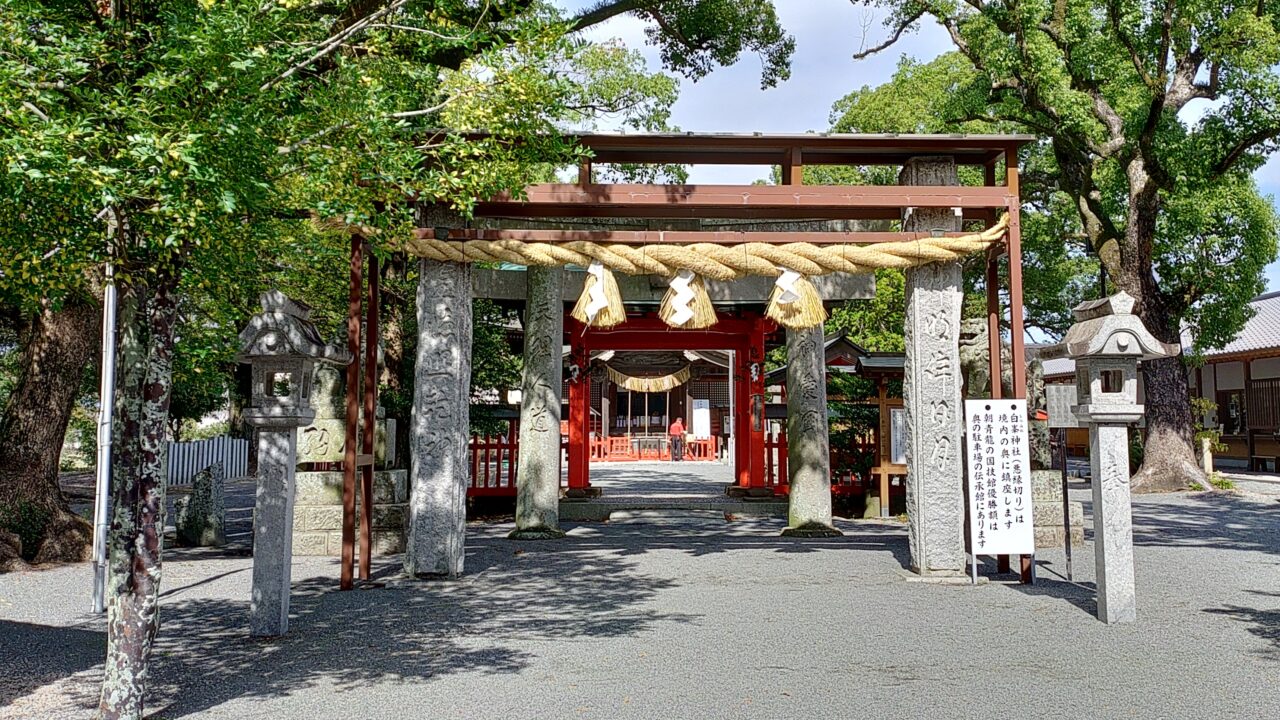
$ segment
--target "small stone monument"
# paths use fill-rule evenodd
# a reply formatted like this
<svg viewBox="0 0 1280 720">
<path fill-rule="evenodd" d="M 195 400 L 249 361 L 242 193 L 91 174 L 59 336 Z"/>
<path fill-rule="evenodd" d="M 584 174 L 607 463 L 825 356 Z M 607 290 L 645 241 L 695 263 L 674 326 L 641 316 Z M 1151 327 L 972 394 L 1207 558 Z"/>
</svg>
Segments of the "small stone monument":
<svg viewBox="0 0 1280 720">
<path fill-rule="evenodd" d="M 178 544 L 189 547 L 215 547 L 225 544 L 224 470 L 221 462 L 216 462 L 194 475 L 191 494 L 175 500 L 175 525 Z"/>
<path fill-rule="evenodd" d="M 342 556 L 342 512 L 344 473 L 340 470 L 314 469 L 330 464 L 341 464 L 345 458 L 346 407 L 346 383 L 344 367 L 318 363 L 312 371 L 312 402 L 315 418 L 299 430 L 297 462 L 305 468 L 296 472 L 296 494 L 293 529 L 293 554 L 300 556 Z M 407 474 L 404 469 L 389 469 L 395 462 L 396 420 L 385 417 L 384 409 L 378 405 L 375 415 L 375 462 L 371 543 L 373 556 L 404 552 L 407 529 L 408 497 Z M 357 448 L 362 448 L 364 407 L 362 402 L 358 403 Z M 363 501 L 357 480 L 356 517 L 360 518 Z M 361 543 L 357 532 L 356 547 Z"/>
<path fill-rule="evenodd" d="M 1133 556 L 1131 501 L 1128 453 L 1128 426 L 1140 420 L 1145 408 L 1137 402 L 1137 362 L 1176 355 L 1181 348 L 1158 341 L 1132 312 L 1136 300 L 1124 292 L 1106 298 L 1085 302 L 1072 309 L 1077 322 L 1069 329 L 1061 344 L 1046 349 L 1041 357 L 1072 357 L 1076 362 L 1078 404 L 1072 409 L 1078 419 L 1089 426 L 1098 604 L 1097 617 L 1108 624 L 1136 621 L 1136 597 Z"/>
<path fill-rule="evenodd" d="M 251 405 L 244 413 L 245 421 L 256 428 L 258 441 L 258 476 L 254 520 L 254 560 L 249 633 L 254 636 L 277 636 L 286 633 L 288 626 L 295 471 L 297 459 L 297 429 L 312 422 L 316 413 L 310 406 L 313 366 L 316 360 L 341 365 L 351 362 L 351 355 L 342 348 L 326 345 L 309 319 L 311 308 L 274 290 L 261 297 L 262 312 L 254 316 L 239 336 L 241 350 L 237 360 L 251 365 L 252 384 Z"/>
</svg>

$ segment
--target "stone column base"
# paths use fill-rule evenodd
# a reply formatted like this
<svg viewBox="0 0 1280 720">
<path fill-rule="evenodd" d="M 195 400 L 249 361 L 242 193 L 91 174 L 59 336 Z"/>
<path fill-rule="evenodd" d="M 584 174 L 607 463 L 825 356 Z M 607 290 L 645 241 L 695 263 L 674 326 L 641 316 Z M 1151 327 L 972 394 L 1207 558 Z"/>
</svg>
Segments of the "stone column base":
<svg viewBox="0 0 1280 720">
<path fill-rule="evenodd" d="M 300 556 L 342 556 L 342 497 L 343 475 L 341 471 L 296 472 L 296 494 L 293 529 L 293 554 Z M 403 470 L 374 472 L 374 497 L 372 531 L 372 556 L 383 556 L 401 553 L 405 551 L 408 508 L 407 473 Z M 358 554 L 360 499 L 357 492 L 356 519 L 356 546 Z"/>
<path fill-rule="evenodd" d="M 841 531 L 831 526 L 813 522 L 796 527 L 790 527 L 786 528 L 781 532 L 781 536 L 786 537 L 813 538 L 818 538 L 839 537 L 843 535 Z"/>
<path fill-rule="evenodd" d="M 586 488 L 576 488 L 566 489 L 563 494 L 563 499 L 582 499 L 597 498 L 602 496 L 602 489 L 595 487 L 590 487 Z"/>
<path fill-rule="evenodd" d="M 756 499 L 765 498 L 774 498 L 776 494 L 772 488 L 766 487 L 752 487 L 746 488 L 736 485 L 728 485 L 725 492 L 727 496 L 735 498 L 752 498 Z"/>
</svg>

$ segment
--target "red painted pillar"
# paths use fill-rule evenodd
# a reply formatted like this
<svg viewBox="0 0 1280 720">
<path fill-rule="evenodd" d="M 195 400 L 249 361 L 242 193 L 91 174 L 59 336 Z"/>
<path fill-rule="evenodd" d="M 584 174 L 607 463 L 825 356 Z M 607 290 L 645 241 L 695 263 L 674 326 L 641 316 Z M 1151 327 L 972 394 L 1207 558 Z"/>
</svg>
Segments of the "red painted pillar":
<svg viewBox="0 0 1280 720">
<path fill-rule="evenodd" d="M 748 383 L 749 403 L 744 418 L 748 422 L 747 432 L 750 462 L 750 487 L 765 487 L 765 351 L 766 318 L 757 317 L 752 328 L 745 375 Z"/>
<path fill-rule="evenodd" d="M 589 486 L 589 446 L 590 400 L 589 353 L 580 333 L 575 332 L 572 343 L 569 388 L 569 409 L 568 486 L 570 490 L 586 490 Z"/>
<path fill-rule="evenodd" d="M 751 462 L 750 403 L 749 361 L 747 348 L 743 346 L 735 349 L 734 358 L 734 382 L 731 390 L 734 394 L 734 416 L 730 418 L 734 440 L 736 484 L 740 487 L 746 488 L 751 486 Z"/>
</svg>

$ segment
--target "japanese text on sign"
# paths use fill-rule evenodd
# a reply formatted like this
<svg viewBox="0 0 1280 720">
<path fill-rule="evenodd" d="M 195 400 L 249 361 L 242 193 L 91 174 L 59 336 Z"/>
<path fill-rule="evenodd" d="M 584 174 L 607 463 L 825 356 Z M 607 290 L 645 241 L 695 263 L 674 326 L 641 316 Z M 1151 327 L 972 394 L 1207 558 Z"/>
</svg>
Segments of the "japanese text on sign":
<svg viewBox="0 0 1280 720">
<path fill-rule="evenodd" d="M 1029 456 L 1027 408 L 1025 400 L 965 400 L 965 419 L 967 434 L 967 466 L 971 548 L 975 555 L 1034 554 L 1034 538 Z"/>
</svg>

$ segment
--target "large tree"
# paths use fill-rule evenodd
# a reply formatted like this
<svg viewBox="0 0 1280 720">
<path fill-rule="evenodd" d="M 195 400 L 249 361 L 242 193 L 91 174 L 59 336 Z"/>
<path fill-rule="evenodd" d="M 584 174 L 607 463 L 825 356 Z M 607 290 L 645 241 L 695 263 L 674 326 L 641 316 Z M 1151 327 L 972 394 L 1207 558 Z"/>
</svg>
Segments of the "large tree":
<svg viewBox="0 0 1280 720">
<path fill-rule="evenodd" d="M 961 116 L 1014 125 L 1049 139 L 1057 189 L 1070 198 L 1081 233 L 1104 268 L 1110 285 L 1138 299 L 1138 312 L 1150 330 L 1165 342 L 1179 342 L 1184 324 L 1191 326 L 1197 348 L 1211 348 L 1228 340 L 1247 320 L 1247 300 L 1263 288 L 1262 268 L 1276 257 L 1274 210 L 1257 193 L 1249 176 L 1275 148 L 1280 132 L 1280 3 L 1273 0 L 1104 0 L 850 0 L 888 9 L 889 39 L 858 56 L 885 50 L 927 16 L 941 24 L 973 71 L 968 82 L 952 91 L 967 106 Z M 1185 359 L 1143 363 L 1147 408 L 1147 448 L 1143 466 L 1132 482 L 1137 490 L 1178 489 L 1204 480 L 1191 452 L 1192 419 Z"/>
<path fill-rule="evenodd" d="M 145 150 L 134 148 L 118 159 L 170 152 L 176 162 L 190 138 L 172 134 L 176 108 L 192 114 L 235 102 L 272 114 L 279 141 L 277 172 L 253 192 L 292 197 L 288 211 L 310 210 L 332 215 L 375 216 L 374 207 L 390 196 L 343 185 L 365 172 L 392 178 L 416 163 L 424 150 L 455 164 L 477 152 L 454 137 L 415 146 L 402 140 L 414 128 L 448 125 L 447 110 L 463 107 L 488 130 L 524 133 L 591 114 L 618 110 L 635 101 L 637 86 L 606 77 L 593 97 L 566 98 L 557 114 L 505 115 L 491 96 L 504 86 L 529 90 L 531 106 L 550 93 L 572 92 L 582 78 L 544 77 L 535 89 L 523 80 L 480 83 L 459 72 L 449 93 L 437 87 L 440 69 L 460 70 L 475 57 L 508 55 L 530 41 L 528 22 L 543 21 L 550 40 L 630 12 L 648 19 L 655 29 L 650 37 L 671 68 L 695 78 L 749 50 L 764 57 L 764 84 L 784 78 L 794 41 L 781 30 L 770 0 L 670 0 L 601 2 L 568 19 L 536 0 L 370 0 L 340 3 L 266 2 L 253 7 L 237 2 L 81 2 L 74 0 L 0 0 L 9 55 L 0 63 L 0 149 L 7 164 L 0 182 L 0 248 L 0 314 L 18 339 L 19 372 L 0 419 L 0 525 L 22 525 L 27 556 L 46 560 L 82 560 L 87 550 L 89 530 L 73 516 L 58 488 L 57 467 L 63 432 L 74 404 L 72 384 L 59 381 L 95 361 L 99 305 L 93 291 L 106 250 L 105 191 L 120 180 L 114 167 L 102 173 L 76 148 L 95 145 L 98 152 L 120 149 L 105 143 L 108 134 L 129 124 L 93 125 L 126 113 L 144 117 L 158 144 Z M 193 18 L 236 17 L 240 34 L 228 30 L 211 50 L 224 65 L 196 68 L 199 77 L 177 70 L 191 59 L 181 47 L 166 64 L 136 57 L 140 48 L 164 47 L 173 32 L 154 39 L 136 28 L 154 24 L 124 18 L 189 15 L 168 28 L 182 30 Z M 426 196 L 457 198 L 461 187 L 493 179 L 426 174 Z M 602 51 L 565 70 L 599 78 L 628 64 Z M 264 136 L 254 121 L 220 128 L 244 140 L 227 157 Z M 236 202 L 236 189 L 226 188 L 205 210 Z M 57 115 L 66 103 L 75 108 L 80 119 L 73 128 Z M 151 97 L 147 105 L 129 110 L 126 100 L 140 93 Z M 31 54 L 52 41 L 60 50 L 38 58 Z M 187 377 L 188 358 L 180 354 L 174 359 Z M 249 75 L 261 75 L 258 87 L 240 83 Z M 383 83 L 391 66 L 399 71 L 395 83 Z M 399 22 L 407 16 L 428 19 L 427 24 Z M 50 160 L 58 156 L 75 160 L 65 167 Z M 559 150 L 546 146 L 543 154 L 552 159 Z M 263 263 L 244 265 L 246 275 Z M 78 192 L 87 182 L 96 193 Z M 114 46 L 102 39 L 114 32 Z"/>
<path fill-rule="evenodd" d="M 117 415 L 113 431 L 108 652 L 100 709 L 102 717 L 141 717 L 149 652 L 157 627 L 165 435 L 183 283 L 254 271 L 273 252 L 276 224 L 311 215 L 327 221 L 310 235 L 317 243 L 332 235 L 325 227 L 360 225 L 391 247 L 412 219 L 404 199 L 449 203 L 465 211 L 476 198 L 519 189 L 548 164 L 574 162 L 579 152 L 559 138 L 557 123 L 611 102 L 609 93 L 586 94 L 571 72 L 585 49 L 566 35 L 592 18 L 565 21 L 541 2 L 390 1 L 338 5 L 244 0 L 94 3 L 5 0 L 0 22 L 0 143 L 6 173 L 0 183 L 0 268 L 6 305 L 22 308 L 49 301 L 67 303 L 108 257 L 114 263 L 119 291 Z M 612 14 L 641 10 L 679 35 L 671 64 L 696 74 L 745 47 L 762 48 L 762 26 L 777 27 L 769 2 L 750 2 L 752 37 L 725 41 L 711 31 L 699 7 L 744 12 L 726 0 L 616 5 Z M 789 54 L 789 39 L 779 32 L 773 39 L 775 68 Z M 478 129 L 492 134 L 482 141 L 464 134 Z M 597 7 L 598 23 L 612 15 Z"/>
</svg>

